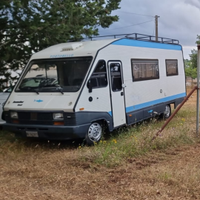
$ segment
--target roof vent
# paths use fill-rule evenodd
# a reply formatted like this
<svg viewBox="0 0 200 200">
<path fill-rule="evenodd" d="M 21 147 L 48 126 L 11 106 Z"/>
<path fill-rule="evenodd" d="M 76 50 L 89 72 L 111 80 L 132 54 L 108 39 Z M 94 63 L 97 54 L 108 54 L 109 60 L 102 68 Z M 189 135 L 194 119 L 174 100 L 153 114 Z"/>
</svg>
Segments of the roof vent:
<svg viewBox="0 0 200 200">
<path fill-rule="evenodd" d="M 72 51 L 79 48 L 83 46 L 83 43 L 77 42 L 79 43 L 76 43 L 66 44 L 66 46 L 62 48 L 61 52 L 62 51 Z"/>
</svg>

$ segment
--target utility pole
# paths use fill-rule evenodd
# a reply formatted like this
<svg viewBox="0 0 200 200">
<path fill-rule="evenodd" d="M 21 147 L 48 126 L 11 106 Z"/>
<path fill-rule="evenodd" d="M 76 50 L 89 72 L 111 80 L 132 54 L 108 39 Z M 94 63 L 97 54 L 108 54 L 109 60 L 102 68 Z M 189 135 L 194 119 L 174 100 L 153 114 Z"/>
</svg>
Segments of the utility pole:
<svg viewBox="0 0 200 200">
<path fill-rule="evenodd" d="M 200 83 L 199 85 L 200 77 L 200 44 L 198 44 L 197 47 L 198 51 L 197 56 L 197 103 L 196 118 L 196 134 L 198 138 L 199 135 L 199 93 Z"/>
<path fill-rule="evenodd" d="M 158 40 L 158 18 L 161 16 L 155 15 L 155 38 L 157 42 Z"/>
</svg>

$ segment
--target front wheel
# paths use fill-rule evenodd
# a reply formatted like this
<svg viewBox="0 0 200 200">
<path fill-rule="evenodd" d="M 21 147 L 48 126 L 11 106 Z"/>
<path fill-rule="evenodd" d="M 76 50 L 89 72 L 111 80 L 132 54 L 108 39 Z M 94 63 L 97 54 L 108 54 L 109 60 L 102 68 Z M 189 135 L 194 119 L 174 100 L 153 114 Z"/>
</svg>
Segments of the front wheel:
<svg viewBox="0 0 200 200">
<path fill-rule="evenodd" d="M 163 115 L 163 118 L 166 119 L 170 117 L 171 115 L 171 109 L 170 105 L 166 105 L 165 108 Z"/>
<path fill-rule="evenodd" d="M 93 145 L 95 143 L 99 142 L 102 136 L 103 132 L 103 130 L 101 124 L 98 122 L 93 122 L 89 127 L 85 138 L 87 146 L 88 145 Z"/>
</svg>

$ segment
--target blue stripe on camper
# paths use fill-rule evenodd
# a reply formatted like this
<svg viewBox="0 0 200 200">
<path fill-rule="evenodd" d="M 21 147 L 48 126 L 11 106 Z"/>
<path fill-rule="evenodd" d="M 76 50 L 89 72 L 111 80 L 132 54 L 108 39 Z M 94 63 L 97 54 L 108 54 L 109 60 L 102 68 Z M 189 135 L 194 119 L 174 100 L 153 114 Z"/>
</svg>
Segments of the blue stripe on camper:
<svg viewBox="0 0 200 200">
<path fill-rule="evenodd" d="M 177 50 L 182 50 L 182 47 L 180 45 L 176 45 L 160 43 L 143 41 L 128 39 L 122 39 L 117 41 L 116 41 L 112 43 L 112 45 L 116 45 L 129 46 L 139 47 L 154 48 L 160 49 Z"/>
<path fill-rule="evenodd" d="M 107 112 L 110 113 L 108 114 L 112 116 L 112 111 Z"/>
<path fill-rule="evenodd" d="M 126 107 L 126 113 L 137 110 L 150 106 L 161 103 L 165 102 L 179 98 L 187 96 L 186 95 L 186 93 L 183 93 L 179 94 L 171 96 L 156 100 L 140 104 L 128 107 Z"/>
</svg>

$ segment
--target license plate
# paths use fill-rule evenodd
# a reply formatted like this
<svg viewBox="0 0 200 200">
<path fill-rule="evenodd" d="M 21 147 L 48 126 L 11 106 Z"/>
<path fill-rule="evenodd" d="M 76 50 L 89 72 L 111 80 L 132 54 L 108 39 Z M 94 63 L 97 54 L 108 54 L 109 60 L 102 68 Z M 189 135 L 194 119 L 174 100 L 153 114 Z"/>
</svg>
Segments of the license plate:
<svg viewBox="0 0 200 200">
<path fill-rule="evenodd" d="M 38 134 L 38 132 L 36 131 L 26 131 L 26 136 L 29 137 L 39 137 Z"/>
</svg>

